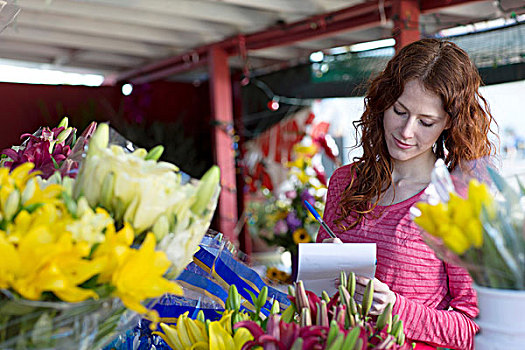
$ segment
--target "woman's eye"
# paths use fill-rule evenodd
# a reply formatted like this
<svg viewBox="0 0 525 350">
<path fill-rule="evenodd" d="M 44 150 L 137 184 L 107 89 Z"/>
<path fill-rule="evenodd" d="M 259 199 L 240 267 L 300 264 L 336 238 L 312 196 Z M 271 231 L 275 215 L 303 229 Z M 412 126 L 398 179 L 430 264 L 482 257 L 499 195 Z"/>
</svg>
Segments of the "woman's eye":
<svg viewBox="0 0 525 350">
<path fill-rule="evenodd" d="M 393 110 L 395 114 L 396 113 L 398 115 L 402 115 L 406 114 L 405 112 L 397 110 L 394 106 Z"/>
<path fill-rule="evenodd" d="M 428 127 L 430 127 L 434 124 L 432 123 L 428 123 L 422 120 L 420 120 L 420 122 L 423 126 Z"/>
</svg>

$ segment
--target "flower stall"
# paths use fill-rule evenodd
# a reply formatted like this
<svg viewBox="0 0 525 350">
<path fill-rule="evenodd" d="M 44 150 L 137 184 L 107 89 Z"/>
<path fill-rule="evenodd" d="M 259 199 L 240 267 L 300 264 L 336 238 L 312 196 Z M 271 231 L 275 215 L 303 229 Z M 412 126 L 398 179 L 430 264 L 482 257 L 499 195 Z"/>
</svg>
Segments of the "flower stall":
<svg viewBox="0 0 525 350">
<path fill-rule="evenodd" d="M 199 180 L 188 178 L 173 164 L 160 161 L 162 145 L 148 150 L 136 147 L 105 124 L 91 124 L 79 137 L 65 118 L 57 128 L 41 128 L 35 133 L 22 135 L 22 144 L 2 151 L 0 177 L 0 346 L 10 348 L 81 348 L 142 349 L 244 349 L 277 347 L 285 349 L 409 349 L 413 345 L 405 339 L 403 322 L 389 304 L 380 316 L 369 315 L 375 286 L 370 281 L 359 304 L 355 297 L 356 283 L 354 273 L 340 273 L 338 291 L 333 295 L 316 295 L 276 266 L 267 267 L 264 277 L 222 234 L 211 234 L 208 229 L 219 194 L 219 170 L 214 166 Z M 412 208 L 413 219 L 423 230 L 426 241 L 444 260 L 466 267 L 475 281 L 479 299 L 481 333 L 476 338 L 476 349 L 519 349 L 524 341 L 519 319 L 524 309 L 525 258 L 524 217 L 521 209 L 525 188 L 520 181 L 510 184 L 493 170 L 479 165 L 470 173 L 450 175 L 438 161 L 430 186 L 421 201 Z M 319 225 L 304 207 L 305 200 L 322 214 L 325 185 L 321 172 L 316 171 L 312 160 L 319 150 L 319 145 L 295 144 L 292 160 L 286 163 L 288 178 L 280 197 L 266 191 L 264 199 L 250 209 L 250 225 L 268 245 L 280 247 L 296 257 L 298 244 L 313 242 Z M 470 174 L 477 174 L 477 179 L 470 180 Z"/>
</svg>

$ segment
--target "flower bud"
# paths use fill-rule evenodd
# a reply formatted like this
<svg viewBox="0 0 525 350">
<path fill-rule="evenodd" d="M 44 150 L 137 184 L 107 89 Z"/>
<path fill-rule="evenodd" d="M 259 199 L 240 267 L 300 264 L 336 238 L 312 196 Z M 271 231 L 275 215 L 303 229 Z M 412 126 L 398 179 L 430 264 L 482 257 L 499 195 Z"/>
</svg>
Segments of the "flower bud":
<svg viewBox="0 0 525 350">
<path fill-rule="evenodd" d="M 158 161 L 162 155 L 163 151 L 164 153 L 164 148 L 162 145 L 158 145 L 150 150 L 147 154 L 145 158 L 145 160 L 151 160 Z"/>
<path fill-rule="evenodd" d="M 154 225 L 153 226 L 152 230 L 157 240 L 158 241 L 159 241 L 167 235 L 169 231 L 169 222 L 166 216 L 165 215 L 161 215 L 156 221 Z"/>
<path fill-rule="evenodd" d="M 74 129 L 70 127 L 63 130 L 58 136 L 56 140 L 57 143 L 64 143 L 65 141 L 70 135 L 73 130 Z"/>
<path fill-rule="evenodd" d="M 20 193 L 15 188 L 9 195 L 4 206 L 4 214 L 5 220 L 10 221 L 17 212 L 20 204 Z"/>
<path fill-rule="evenodd" d="M 22 193 L 21 200 L 21 204 L 23 205 L 30 200 L 33 196 L 35 192 L 37 184 L 35 178 L 32 178 L 27 182 L 25 187 Z"/>
</svg>

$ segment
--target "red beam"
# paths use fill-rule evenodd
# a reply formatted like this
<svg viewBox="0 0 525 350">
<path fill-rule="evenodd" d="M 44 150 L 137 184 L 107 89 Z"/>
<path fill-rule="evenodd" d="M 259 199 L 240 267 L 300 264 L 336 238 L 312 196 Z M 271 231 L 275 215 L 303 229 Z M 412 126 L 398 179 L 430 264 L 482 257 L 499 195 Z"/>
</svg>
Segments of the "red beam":
<svg viewBox="0 0 525 350">
<path fill-rule="evenodd" d="M 487 1 L 485 0 L 420 0 L 420 9 L 422 13 L 428 13 L 435 12 L 441 9 L 459 5 L 462 5 L 467 3 Z"/>
<path fill-rule="evenodd" d="M 289 24 L 278 25 L 256 33 L 249 34 L 244 36 L 245 45 L 247 50 L 254 50 L 291 44 L 295 42 L 315 39 L 354 29 L 360 29 L 379 24 L 379 0 L 372 0 L 361 4 L 336 11 L 314 16 Z M 237 55 L 239 51 L 239 44 L 243 35 L 237 35 L 216 43 L 206 45 L 190 50 L 186 53 L 151 64 L 144 67 L 128 71 L 118 76 L 117 82 L 121 83 L 131 81 L 135 81 L 140 78 L 141 83 L 164 78 L 172 74 L 190 70 L 201 65 L 211 47 L 219 47 L 226 51 L 228 55 Z M 420 0 L 421 13 L 431 13 L 443 8 L 465 4 L 474 1 L 478 2 L 484 0 Z M 392 5 L 395 0 L 384 0 L 386 18 L 392 19 Z M 193 62 L 191 57 L 199 57 L 199 62 Z"/>
<path fill-rule="evenodd" d="M 154 71 L 145 75 L 139 75 L 135 78 L 130 78 L 129 81 L 133 84 L 141 84 L 157 80 L 176 74 L 185 72 L 189 70 L 194 69 L 206 65 L 208 62 L 208 57 L 204 56 L 196 62 L 183 62 L 169 66 L 166 68 Z"/>
<path fill-rule="evenodd" d="M 232 142 L 233 119 L 232 90 L 230 72 L 228 62 L 228 55 L 226 51 L 219 47 L 214 47 L 210 49 L 209 57 L 210 95 L 212 111 L 212 118 L 215 124 L 214 133 L 214 148 L 215 162 L 221 170 L 221 185 L 222 189 L 220 193 L 218 208 L 219 220 L 219 230 L 232 242 L 237 242 L 235 227 L 238 219 L 237 206 L 236 179 L 235 153 Z"/>
<path fill-rule="evenodd" d="M 306 19 L 292 23 L 275 26 L 263 31 L 244 36 L 245 43 L 247 50 L 253 50 L 285 45 L 304 40 L 311 40 L 358 28 L 375 25 L 380 22 L 379 9 L 379 0 L 368 2 L 340 10 L 310 17 Z M 127 82 L 141 77 L 142 82 L 163 78 L 161 73 L 152 75 L 154 72 L 163 71 L 167 74 L 171 72 L 166 68 L 176 66 L 182 66 L 177 72 L 193 69 L 194 65 L 188 64 L 188 58 L 198 56 L 199 60 L 206 56 L 211 47 L 220 47 L 230 55 L 235 55 L 239 53 L 239 44 L 242 36 L 237 35 L 226 39 L 220 42 L 202 46 L 191 50 L 186 53 L 140 68 L 125 72 L 117 78 L 117 82 Z M 392 0 L 385 0 L 384 5 L 388 18 Z"/>
<path fill-rule="evenodd" d="M 360 29 L 378 24 L 381 21 L 378 2 L 374 1 L 361 4 L 330 13 L 314 16 L 307 19 L 286 25 L 273 27 L 257 33 L 246 35 L 246 47 L 253 50 L 286 45 L 299 41 L 316 39 L 352 29 Z M 388 0 L 383 3 L 388 16 L 392 0 Z"/>
</svg>

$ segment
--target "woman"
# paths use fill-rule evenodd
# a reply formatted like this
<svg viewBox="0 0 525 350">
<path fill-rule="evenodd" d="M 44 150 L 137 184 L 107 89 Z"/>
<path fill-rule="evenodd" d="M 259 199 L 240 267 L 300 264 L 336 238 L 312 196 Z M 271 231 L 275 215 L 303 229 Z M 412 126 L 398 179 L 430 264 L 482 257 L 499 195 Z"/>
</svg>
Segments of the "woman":
<svg viewBox="0 0 525 350">
<path fill-rule="evenodd" d="M 363 149 L 363 155 L 356 158 L 354 163 L 337 169 L 330 179 L 324 219 L 340 239 L 331 239 L 321 227 L 317 238 L 317 242 L 377 242 L 377 265 L 374 283 L 375 290 L 373 312 L 379 315 L 389 303 L 393 303 L 393 313 L 401 316 L 407 338 L 417 343 L 416 349 L 430 349 L 437 346 L 458 349 L 472 349 L 474 335 L 479 330 L 473 320 L 478 314 L 476 295 L 467 271 L 439 260 L 431 249 L 422 241 L 419 228 L 410 220 L 409 209 L 419 198 L 431 179 L 431 172 L 437 158 L 443 158 L 450 171 L 465 167 L 467 161 L 494 154 L 495 147 L 488 139 L 492 118 L 486 102 L 478 91 L 481 80 L 476 68 L 465 52 L 453 43 L 434 39 L 423 39 L 401 49 L 389 62 L 384 70 L 373 80 L 365 98 L 365 111 L 355 126 L 361 133 L 359 144 Z M 359 276 L 357 294 L 361 296 L 368 280 Z"/>
</svg>

